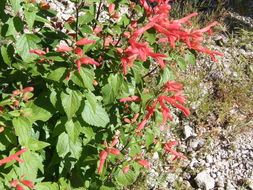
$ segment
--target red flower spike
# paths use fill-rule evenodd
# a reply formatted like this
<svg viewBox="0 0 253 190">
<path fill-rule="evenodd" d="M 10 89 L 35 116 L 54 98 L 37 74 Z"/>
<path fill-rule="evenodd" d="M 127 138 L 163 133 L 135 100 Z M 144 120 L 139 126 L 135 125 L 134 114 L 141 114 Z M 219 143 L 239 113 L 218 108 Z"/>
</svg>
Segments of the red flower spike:
<svg viewBox="0 0 253 190">
<path fill-rule="evenodd" d="M 24 162 L 24 160 L 20 159 L 21 158 L 17 157 L 28 150 L 26 147 L 25 149 L 23 149 L 12 155 L 8 157 L 1 160 L 0 161 L 0 165 L 10 162 L 14 160 L 18 161 L 19 162 Z"/>
<path fill-rule="evenodd" d="M 145 160 L 139 159 L 137 160 L 138 164 L 139 164 L 147 168 L 150 168 L 150 163 L 147 161 Z"/>
<path fill-rule="evenodd" d="M 120 154 L 120 151 L 118 149 L 112 148 L 107 148 L 107 150 L 108 152 L 117 156 L 121 155 Z"/>
<path fill-rule="evenodd" d="M 72 48 L 67 45 L 58 45 L 56 51 L 57 52 L 68 52 L 73 50 L 73 48 Z"/>
<path fill-rule="evenodd" d="M 125 174 L 131 169 L 129 168 L 131 167 L 127 166 L 123 168 L 123 173 Z"/>
<path fill-rule="evenodd" d="M 78 55 L 79 57 L 83 57 L 84 55 L 83 51 L 80 47 L 76 47 L 74 50 L 74 53 Z"/>
<path fill-rule="evenodd" d="M 111 146 L 115 146 L 119 141 L 119 139 L 118 138 L 114 138 L 114 139 L 110 145 Z"/>
<path fill-rule="evenodd" d="M 120 99 L 120 102 L 132 101 L 136 101 L 137 102 L 142 100 L 137 96 L 133 96 L 129 97 Z"/>
<path fill-rule="evenodd" d="M 172 146 L 176 145 L 179 143 L 176 141 L 171 141 L 167 142 L 164 146 L 164 150 L 169 152 L 175 156 L 173 160 L 173 161 L 181 157 L 181 158 L 186 159 L 188 158 L 186 157 L 185 156 L 180 154 L 174 150 L 173 151 Z"/>
<path fill-rule="evenodd" d="M 24 185 L 33 189 L 35 188 L 34 184 L 32 184 L 34 183 L 28 180 L 20 180 L 20 182 Z"/>
<path fill-rule="evenodd" d="M 110 15 L 114 14 L 115 10 L 115 4 L 114 3 L 110 3 L 108 9 L 108 11 Z"/>
<path fill-rule="evenodd" d="M 129 38 L 131 36 L 129 32 L 123 32 L 123 36 L 127 38 Z"/>
<path fill-rule="evenodd" d="M 114 14 L 113 13 L 112 18 L 119 19 L 120 17 L 120 15 L 118 14 Z"/>
<path fill-rule="evenodd" d="M 139 131 L 145 128 L 145 126 L 147 122 L 147 120 L 145 119 L 138 125 L 137 130 L 138 131 Z"/>
<path fill-rule="evenodd" d="M 124 122 L 128 124 L 132 123 L 131 122 L 128 118 L 124 118 Z"/>
<path fill-rule="evenodd" d="M 22 90 L 25 92 L 30 92 L 34 91 L 34 88 L 32 87 L 27 87 Z"/>
<path fill-rule="evenodd" d="M 33 53 L 39 55 L 44 55 L 47 53 L 45 51 L 38 49 L 33 49 L 35 50 L 30 50 L 29 53 Z"/>
<path fill-rule="evenodd" d="M 76 44 L 77 45 L 83 45 L 96 43 L 96 41 L 95 40 L 91 40 L 87 38 L 83 38 L 83 39 L 77 41 Z"/>
<path fill-rule="evenodd" d="M 11 92 L 13 93 L 11 94 L 15 95 L 19 95 L 21 93 L 20 90 L 15 90 Z"/>
<path fill-rule="evenodd" d="M 25 190 L 22 186 L 18 184 L 16 187 L 16 190 Z"/>
<path fill-rule="evenodd" d="M 108 155 L 108 152 L 104 150 L 104 152 L 103 150 L 100 154 L 100 161 L 98 170 L 98 174 L 100 174 L 103 169 L 104 164 L 106 159 Z"/>
<path fill-rule="evenodd" d="M 93 59 L 88 57 L 84 57 L 79 59 L 75 62 L 77 63 L 77 62 L 81 64 L 87 64 L 85 65 L 92 64 L 97 66 L 101 65 Z"/>
<path fill-rule="evenodd" d="M 93 31 L 93 32 L 95 35 L 101 32 L 102 30 L 102 28 L 100 27 L 96 27 Z"/>
<path fill-rule="evenodd" d="M 76 66 L 78 70 L 79 75 L 81 71 L 81 63 L 78 59 L 76 62 Z"/>
<path fill-rule="evenodd" d="M 10 185 L 12 187 L 16 187 L 19 182 L 19 180 L 17 179 L 12 181 L 11 180 Z"/>
</svg>

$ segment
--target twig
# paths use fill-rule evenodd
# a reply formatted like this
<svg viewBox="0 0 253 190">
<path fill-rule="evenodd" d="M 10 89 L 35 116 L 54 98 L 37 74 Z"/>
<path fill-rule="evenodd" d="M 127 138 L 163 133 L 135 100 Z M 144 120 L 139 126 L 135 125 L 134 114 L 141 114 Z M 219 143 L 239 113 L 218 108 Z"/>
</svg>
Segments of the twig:
<svg viewBox="0 0 253 190">
<path fill-rule="evenodd" d="M 142 77 L 142 79 L 143 79 L 153 73 L 158 67 L 157 65 L 156 67 L 149 72 L 147 74 Z"/>
<path fill-rule="evenodd" d="M 94 26 L 93 29 L 94 30 L 95 29 L 97 25 L 97 21 L 101 12 L 102 0 L 100 0 L 97 13 L 96 17 L 96 21 Z"/>
</svg>

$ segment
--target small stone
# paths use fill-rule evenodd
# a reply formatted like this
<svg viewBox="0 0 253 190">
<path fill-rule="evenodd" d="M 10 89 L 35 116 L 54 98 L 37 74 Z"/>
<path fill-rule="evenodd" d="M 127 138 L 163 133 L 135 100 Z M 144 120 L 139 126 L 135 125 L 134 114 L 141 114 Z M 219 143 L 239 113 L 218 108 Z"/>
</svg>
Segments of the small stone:
<svg viewBox="0 0 253 190">
<path fill-rule="evenodd" d="M 184 126 L 184 132 L 183 130 L 185 138 L 186 139 L 192 136 L 196 136 L 196 134 L 195 134 L 193 129 L 188 125 Z"/>
<path fill-rule="evenodd" d="M 207 155 L 206 158 L 206 162 L 208 163 L 212 163 L 213 161 L 213 157 L 211 155 Z"/>
<path fill-rule="evenodd" d="M 203 171 L 199 173 L 195 178 L 195 180 L 199 188 L 207 190 L 209 190 L 213 188 L 214 188 L 215 184 L 215 182 L 213 178 L 211 177 L 207 171 Z"/>
</svg>

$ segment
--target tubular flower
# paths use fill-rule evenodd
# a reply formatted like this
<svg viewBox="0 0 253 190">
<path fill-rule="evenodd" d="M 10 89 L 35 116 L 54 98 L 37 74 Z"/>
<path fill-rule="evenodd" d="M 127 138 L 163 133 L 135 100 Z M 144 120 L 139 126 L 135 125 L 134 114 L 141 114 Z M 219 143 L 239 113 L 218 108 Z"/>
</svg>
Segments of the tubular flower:
<svg viewBox="0 0 253 190">
<path fill-rule="evenodd" d="M 22 154 L 28 150 L 26 147 L 25 149 L 23 149 L 12 155 L 8 157 L 1 160 L 0 161 L 0 165 L 10 162 L 14 160 L 18 161 L 19 162 L 23 162 L 25 161 L 18 157 L 18 156 Z"/>
<path fill-rule="evenodd" d="M 213 61 L 218 61 L 215 59 L 215 55 L 224 56 L 221 53 L 208 50 L 199 43 L 202 42 L 204 38 L 203 39 L 204 32 L 208 32 L 210 36 L 212 33 L 211 28 L 219 23 L 218 22 L 214 22 L 209 25 L 208 26 L 198 30 L 193 30 L 182 27 L 184 23 L 191 25 L 189 19 L 193 17 L 198 15 L 198 13 L 192 13 L 183 18 L 175 20 L 169 19 L 171 6 L 168 4 L 169 0 L 154 0 L 151 2 L 156 2 L 157 4 L 153 9 L 147 4 L 146 0 L 140 0 L 140 3 L 144 8 L 148 17 L 149 23 L 142 27 L 132 32 L 133 38 L 137 38 L 141 36 L 147 29 L 153 28 L 159 33 L 166 36 L 158 40 L 158 42 L 169 42 L 171 47 L 175 49 L 175 42 L 180 41 L 184 42 L 188 47 L 188 48 L 193 49 L 197 51 L 205 53 L 210 55 Z M 159 57 L 158 61 L 162 68 L 164 67 L 163 63 Z"/>
<path fill-rule="evenodd" d="M 84 55 L 83 51 L 80 47 L 76 47 L 74 50 L 74 53 L 78 55 L 78 57 L 83 57 Z"/>
<path fill-rule="evenodd" d="M 98 174 L 100 174 L 102 170 L 106 159 L 108 155 L 108 152 L 105 150 L 101 152 L 100 157 L 100 161 L 98 170 Z"/>
<path fill-rule="evenodd" d="M 120 154 L 120 151 L 118 149 L 114 148 L 112 148 L 108 147 L 108 145 L 107 141 L 104 141 L 104 145 L 108 148 L 107 149 L 102 151 L 100 154 L 100 159 L 98 171 L 98 174 L 100 174 L 102 170 L 106 159 L 109 153 L 113 154 L 117 156 L 121 155 Z M 110 145 L 111 146 L 115 146 L 118 142 L 118 135 L 114 135 L 114 139 Z"/>
<path fill-rule="evenodd" d="M 24 190 L 24 188 L 18 183 L 21 183 L 26 186 L 32 189 L 36 188 L 35 187 L 33 183 L 34 182 L 32 182 L 28 180 L 25 180 L 17 179 L 10 182 L 10 184 L 11 187 L 16 187 L 16 190 Z"/>
<path fill-rule="evenodd" d="M 33 49 L 35 50 L 30 50 L 29 53 L 33 53 L 39 55 L 44 55 L 47 53 L 45 51 L 38 49 Z"/>
<path fill-rule="evenodd" d="M 125 174 L 131 169 L 129 168 L 131 167 L 127 166 L 123 168 L 123 173 Z"/>
<path fill-rule="evenodd" d="M 83 38 L 83 39 L 77 41 L 76 44 L 77 45 L 83 45 L 96 43 L 96 41 L 95 40 L 91 40 L 87 38 Z"/>
<path fill-rule="evenodd" d="M 137 96 L 133 96 L 129 97 L 120 99 L 120 102 L 132 101 L 136 101 L 137 102 L 142 100 Z"/>
<path fill-rule="evenodd" d="M 180 154 L 174 150 L 173 151 L 172 146 L 176 145 L 179 143 L 176 141 L 170 141 L 165 144 L 164 145 L 164 150 L 169 152 L 175 156 L 173 160 L 173 161 L 181 157 L 181 158 L 186 159 L 188 158 L 186 157 L 185 156 Z"/>
<path fill-rule="evenodd" d="M 88 57 L 83 57 L 77 60 L 76 61 L 76 65 L 78 69 L 78 73 L 80 73 L 81 68 L 81 64 L 87 64 L 85 65 L 92 64 L 97 66 L 101 65 L 93 59 Z"/>
<path fill-rule="evenodd" d="M 150 163 L 148 161 L 141 159 L 137 159 L 137 163 L 147 168 L 150 168 Z"/>
<path fill-rule="evenodd" d="M 72 51 L 73 48 L 72 48 L 67 45 L 58 45 L 56 51 L 59 52 L 65 52 Z"/>
<path fill-rule="evenodd" d="M 93 31 L 93 32 L 95 35 L 101 32 L 102 30 L 102 28 L 100 27 L 96 27 Z"/>
<path fill-rule="evenodd" d="M 115 13 L 115 4 L 114 3 L 110 3 L 108 9 L 109 14 L 112 15 Z"/>
</svg>

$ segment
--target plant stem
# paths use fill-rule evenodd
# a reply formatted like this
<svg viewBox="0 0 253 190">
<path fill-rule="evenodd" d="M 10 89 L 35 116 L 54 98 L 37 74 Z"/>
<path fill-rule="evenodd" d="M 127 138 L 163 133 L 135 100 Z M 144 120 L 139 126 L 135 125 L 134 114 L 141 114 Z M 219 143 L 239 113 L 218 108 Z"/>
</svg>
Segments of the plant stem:
<svg viewBox="0 0 253 190">
<path fill-rule="evenodd" d="M 100 0 L 97 12 L 95 26 L 94 24 L 93 30 L 96 28 L 98 19 L 101 12 L 102 0 Z"/>
<path fill-rule="evenodd" d="M 152 69 L 152 70 L 142 77 L 142 79 L 143 79 L 153 73 L 158 67 L 157 65 L 156 67 Z"/>
</svg>

